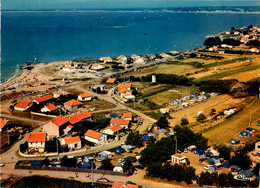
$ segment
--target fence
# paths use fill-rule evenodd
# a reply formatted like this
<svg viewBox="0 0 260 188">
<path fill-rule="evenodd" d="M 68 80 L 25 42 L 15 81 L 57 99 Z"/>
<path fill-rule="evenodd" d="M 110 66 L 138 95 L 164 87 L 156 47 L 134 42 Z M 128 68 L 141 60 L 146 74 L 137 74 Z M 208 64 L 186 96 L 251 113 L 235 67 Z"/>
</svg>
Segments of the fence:
<svg viewBox="0 0 260 188">
<path fill-rule="evenodd" d="M 71 168 L 73 167 L 49 167 L 33 166 L 27 166 L 15 165 L 15 169 L 32 170 L 42 170 L 57 171 L 61 171 L 78 172 L 84 172 L 91 173 L 91 169 Z M 113 175 L 126 176 L 130 176 L 126 173 L 117 172 L 106 170 L 93 170 L 93 173 L 104 174 Z"/>
</svg>

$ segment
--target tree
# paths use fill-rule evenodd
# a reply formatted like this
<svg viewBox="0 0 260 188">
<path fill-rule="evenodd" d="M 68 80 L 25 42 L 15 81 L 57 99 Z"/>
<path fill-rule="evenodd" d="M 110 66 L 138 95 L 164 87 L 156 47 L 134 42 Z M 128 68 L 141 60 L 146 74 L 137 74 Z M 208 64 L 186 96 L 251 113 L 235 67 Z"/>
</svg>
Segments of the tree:
<svg viewBox="0 0 260 188">
<path fill-rule="evenodd" d="M 102 160 L 101 164 L 101 168 L 105 170 L 113 170 L 113 166 L 114 167 L 112 164 L 110 159 L 106 159 Z"/>
<path fill-rule="evenodd" d="M 211 110 L 210 114 L 211 116 L 214 115 L 216 113 L 216 109 L 214 108 L 212 109 Z"/>
<path fill-rule="evenodd" d="M 259 176 L 259 172 L 260 162 L 258 162 L 255 167 L 254 167 L 252 172 L 253 172 L 254 175 Z"/>
<path fill-rule="evenodd" d="M 204 43 L 205 46 L 210 47 L 218 45 L 217 44 L 217 40 L 213 37 L 209 37 L 211 38 L 206 39 Z"/>
<path fill-rule="evenodd" d="M 196 120 L 199 121 L 201 121 L 207 118 L 206 117 L 204 114 L 204 113 L 200 113 L 202 114 L 199 114 Z"/>
<path fill-rule="evenodd" d="M 62 157 L 61 162 L 61 166 L 68 167 L 74 167 L 75 169 L 76 165 L 77 162 L 75 157 L 71 158 L 69 158 L 65 155 L 66 156 Z"/>
<path fill-rule="evenodd" d="M 138 132 L 140 131 L 135 131 L 137 132 L 130 132 L 127 137 L 126 142 L 127 145 L 130 145 L 135 146 L 139 148 L 142 147 L 142 135 Z"/>
<path fill-rule="evenodd" d="M 230 160 L 231 156 L 230 153 L 231 155 L 231 148 L 223 144 L 216 146 L 216 150 L 217 149 L 219 153 L 219 157 L 223 158 L 227 160 Z"/>
<path fill-rule="evenodd" d="M 234 25 L 232 28 L 231 26 L 231 31 L 234 31 L 235 29 Z"/>
<path fill-rule="evenodd" d="M 252 163 L 249 157 L 246 152 L 240 151 L 236 151 L 234 156 L 232 157 L 230 162 L 232 163 L 230 164 L 234 164 L 239 166 L 243 169 L 246 170 L 244 169 L 249 169 Z"/>
<path fill-rule="evenodd" d="M 123 166 L 124 173 L 125 172 L 131 174 L 133 174 L 135 169 L 135 167 L 133 165 L 131 160 L 126 160 Z"/>
<path fill-rule="evenodd" d="M 49 165 L 49 159 L 46 157 L 45 159 L 41 161 L 41 166 L 45 166 L 48 167 Z"/>
<path fill-rule="evenodd" d="M 181 119 L 181 125 L 185 125 L 189 124 L 189 123 L 188 119 L 184 117 L 184 118 Z"/>
<path fill-rule="evenodd" d="M 164 116 L 162 116 L 158 119 L 157 124 L 160 128 L 164 128 L 168 127 L 169 123 L 166 117 Z"/>
<path fill-rule="evenodd" d="M 20 144 L 20 151 L 23 153 L 27 151 L 28 151 L 28 144 L 27 140 L 24 144 Z M 2 147 L 3 149 L 3 146 Z"/>
</svg>

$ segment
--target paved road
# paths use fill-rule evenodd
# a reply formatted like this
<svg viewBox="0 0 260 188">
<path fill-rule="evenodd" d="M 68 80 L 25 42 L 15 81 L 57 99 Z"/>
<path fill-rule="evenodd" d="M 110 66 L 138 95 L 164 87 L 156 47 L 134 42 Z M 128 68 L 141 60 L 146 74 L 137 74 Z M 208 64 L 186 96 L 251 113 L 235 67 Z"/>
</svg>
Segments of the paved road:
<svg viewBox="0 0 260 188">
<path fill-rule="evenodd" d="M 1 117 L 2 117 L 12 120 L 14 119 L 15 120 L 27 122 L 32 122 L 32 120 L 29 118 L 20 117 L 11 115 L 10 114 L 2 113 L 1 112 Z M 47 123 L 45 121 L 33 120 L 34 123 L 39 124 Z"/>
</svg>

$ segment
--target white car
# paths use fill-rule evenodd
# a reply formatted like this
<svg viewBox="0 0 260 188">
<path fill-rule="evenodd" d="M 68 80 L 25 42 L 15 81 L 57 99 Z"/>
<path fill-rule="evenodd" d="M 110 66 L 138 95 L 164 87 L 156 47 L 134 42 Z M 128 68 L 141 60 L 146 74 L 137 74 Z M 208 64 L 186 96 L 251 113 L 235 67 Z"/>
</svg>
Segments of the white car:
<svg viewBox="0 0 260 188">
<path fill-rule="evenodd" d="M 1 162 L 0 167 L 4 167 L 6 165 L 2 163 Z"/>
</svg>

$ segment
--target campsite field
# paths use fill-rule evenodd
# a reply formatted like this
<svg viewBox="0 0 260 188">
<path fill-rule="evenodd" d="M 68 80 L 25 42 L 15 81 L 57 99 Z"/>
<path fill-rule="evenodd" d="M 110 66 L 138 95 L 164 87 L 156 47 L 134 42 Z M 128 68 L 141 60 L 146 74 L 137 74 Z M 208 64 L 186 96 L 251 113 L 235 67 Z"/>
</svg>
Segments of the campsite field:
<svg viewBox="0 0 260 188">
<path fill-rule="evenodd" d="M 250 126 L 258 131 L 259 131 L 259 127 L 257 127 L 257 121 L 259 121 L 260 117 L 259 118 L 260 105 L 260 101 L 259 99 L 255 99 L 251 104 L 247 105 L 244 109 L 218 125 L 213 127 L 207 131 L 203 133 L 203 137 L 204 136 L 209 139 L 209 143 L 212 145 L 222 143 L 226 143 L 230 142 L 231 139 L 237 139 L 241 141 L 247 141 L 250 139 L 241 139 L 238 135 L 241 131 L 245 130 L 249 125 L 250 115 L 251 113 L 251 122 L 252 122 Z M 257 138 L 256 132 L 254 136 L 253 134 L 253 138 L 258 139 L 259 139 L 259 134 Z"/>
</svg>

